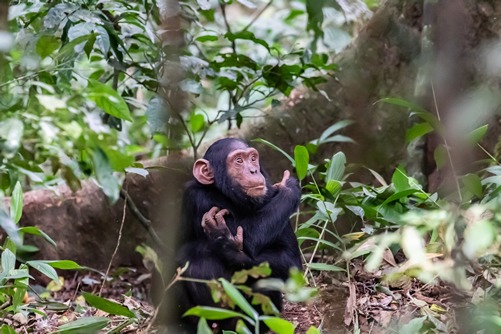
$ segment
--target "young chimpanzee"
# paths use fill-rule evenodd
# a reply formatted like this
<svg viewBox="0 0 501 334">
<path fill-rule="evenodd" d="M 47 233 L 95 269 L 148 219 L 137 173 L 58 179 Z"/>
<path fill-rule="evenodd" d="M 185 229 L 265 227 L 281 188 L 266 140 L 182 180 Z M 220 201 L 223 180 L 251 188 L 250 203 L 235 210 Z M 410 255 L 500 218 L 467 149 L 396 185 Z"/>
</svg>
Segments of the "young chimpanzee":
<svg viewBox="0 0 501 334">
<path fill-rule="evenodd" d="M 203 159 L 198 159 L 193 166 L 194 179 L 188 185 L 183 198 L 182 244 L 178 258 L 178 264 L 182 266 L 189 261 L 189 267 L 183 276 L 204 279 L 210 279 L 222 277 L 229 278 L 236 271 L 249 268 L 264 262 L 268 262 L 272 271 L 271 277 L 286 280 L 291 267 L 301 268 L 301 260 L 297 241 L 288 218 L 296 211 L 300 198 L 300 191 L 297 179 L 290 177 L 289 172 L 285 171 L 281 182 L 273 185 L 260 166 L 258 151 L 239 139 L 226 138 L 218 141 L 209 147 Z M 214 306 L 208 287 L 202 284 L 183 281 L 181 297 L 178 302 L 178 309 L 181 313 L 196 305 Z M 277 307 L 281 309 L 281 294 L 275 291 L 266 293 Z M 185 319 L 182 327 L 188 331 L 196 324 Z"/>
</svg>

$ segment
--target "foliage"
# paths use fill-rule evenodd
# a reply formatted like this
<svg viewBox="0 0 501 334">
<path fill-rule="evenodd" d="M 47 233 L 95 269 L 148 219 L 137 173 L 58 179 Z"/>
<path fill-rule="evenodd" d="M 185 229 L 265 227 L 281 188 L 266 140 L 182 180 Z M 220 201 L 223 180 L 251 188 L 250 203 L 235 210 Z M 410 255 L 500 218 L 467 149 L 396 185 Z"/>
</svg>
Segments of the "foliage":
<svg viewBox="0 0 501 334">
<path fill-rule="evenodd" d="M 211 293 L 215 303 L 228 306 L 228 308 L 222 308 L 203 306 L 196 306 L 187 311 L 183 316 L 199 316 L 199 320 L 197 333 L 208 333 L 212 332 L 206 320 L 219 320 L 231 318 L 238 318 L 236 333 L 250 333 L 249 325 L 255 328 L 254 333 L 259 333 L 259 323 L 264 322 L 273 332 L 281 334 L 294 333 L 294 325 L 290 322 L 279 317 L 278 311 L 269 298 L 261 293 L 255 292 L 244 284 L 249 276 L 256 278 L 267 277 L 271 272 L 268 264 L 264 263 L 251 269 L 235 272 L 230 282 L 223 278 L 205 282 L 211 289 Z M 309 300 L 315 293 L 314 289 L 306 288 L 304 278 L 298 270 L 291 272 L 291 277 L 285 284 L 279 280 L 262 280 L 257 281 L 257 287 L 282 291 L 297 301 Z M 256 306 L 262 309 L 263 316 L 256 311 Z M 190 281 L 190 278 L 183 278 L 178 276 L 176 280 L 183 280 Z M 196 283 L 204 283 L 198 279 Z M 224 333 L 233 333 L 228 330 Z"/>
<path fill-rule="evenodd" d="M 499 163 L 490 155 L 492 165 L 477 172 L 455 176 L 459 194 L 448 194 L 428 193 L 416 179 L 408 175 L 403 165 L 396 168 L 389 182 L 374 170 L 368 169 L 374 179 L 375 185 L 352 181 L 357 174 L 353 173 L 355 166 L 347 165 L 345 155 L 339 151 L 319 165 L 311 162 L 320 145 L 330 142 L 351 142 L 348 138 L 335 133 L 351 124 L 346 120 L 333 125 L 322 134 L 319 139 L 295 148 L 293 157 L 280 150 L 295 166 L 297 174 L 303 185 L 302 203 L 304 207 L 300 214 L 306 219 L 297 218 L 298 223 L 296 233 L 303 253 L 309 253 L 310 260 L 306 263 L 307 273 L 314 281 L 313 271 L 330 271 L 344 273 L 349 276 L 353 260 L 362 259 L 368 273 L 379 271 L 385 259 L 394 262 L 397 256 L 404 259 L 395 264 L 393 269 L 383 275 L 382 282 L 407 281 L 417 278 L 428 285 L 437 280 L 449 283 L 461 290 L 485 294 L 484 298 L 476 299 L 472 302 L 484 310 L 484 304 L 490 305 L 483 323 L 475 323 L 481 328 L 496 328 L 499 318 L 496 314 L 500 309 L 499 304 L 492 309 L 492 299 L 499 294 L 498 265 L 501 254 L 498 247 L 501 233 L 501 202 L 499 196 L 501 188 Z M 407 135 L 408 142 L 414 141 L 433 131 L 443 136 L 444 131 L 438 118 L 422 108 L 402 99 L 387 98 L 381 101 L 404 107 L 410 111 L 410 116 L 420 118 L 422 122 L 410 128 Z M 403 327 L 404 331 L 419 332 L 421 327 L 442 330 L 447 326 L 427 310 L 427 316 L 415 319 Z M 488 126 L 482 125 L 469 133 L 467 137 L 471 144 L 480 146 L 479 142 L 486 132 Z M 453 163 L 445 146 L 445 151 L 435 154 L 438 168 Z M 335 261 L 315 261 L 318 253 L 334 254 Z M 477 276 L 483 276 L 488 282 L 488 287 L 476 285 Z M 273 144 L 260 140 L 266 144 L 277 149 Z M 351 231 L 346 231 L 347 225 Z"/>
</svg>

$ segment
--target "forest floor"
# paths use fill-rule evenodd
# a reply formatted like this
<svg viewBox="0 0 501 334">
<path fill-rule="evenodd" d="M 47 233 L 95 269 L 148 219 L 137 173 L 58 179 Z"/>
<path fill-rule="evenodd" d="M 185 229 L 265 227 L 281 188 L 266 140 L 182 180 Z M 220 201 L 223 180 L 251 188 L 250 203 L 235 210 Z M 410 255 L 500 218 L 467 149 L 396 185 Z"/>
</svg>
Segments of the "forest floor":
<svg viewBox="0 0 501 334">
<path fill-rule="evenodd" d="M 325 272 L 315 276 L 315 283 L 319 289 L 319 298 L 309 303 L 297 303 L 285 302 L 282 316 L 296 325 L 295 333 L 299 334 L 306 333 L 311 326 L 321 327 L 324 333 L 349 333 L 357 329 L 362 333 L 398 333 L 396 329 L 413 319 L 426 317 L 426 321 L 431 321 L 435 328 L 441 328 L 445 332 L 452 328 L 451 324 L 454 314 L 453 304 L 460 298 L 454 290 L 444 285 L 435 286 L 423 284 L 413 278 L 403 279 L 391 284 L 382 282 L 382 272 L 370 273 L 363 271 L 362 263 L 354 262 L 350 281 Z M 26 297 L 31 306 L 38 310 L 41 314 L 32 314 L 26 318 L 20 314 L 9 318 L 0 318 L 0 323 L 5 323 L 15 328 L 17 333 L 51 333 L 57 330 L 60 325 L 84 317 L 105 317 L 110 320 L 107 327 L 99 333 L 157 333 L 156 328 L 150 324 L 156 310 L 149 300 L 150 275 L 143 269 L 119 268 L 102 288 L 101 274 L 92 272 L 76 272 L 73 277 L 65 279 L 60 287 L 51 283 L 45 288 L 32 284 L 33 290 Z M 122 316 L 113 316 L 89 306 L 81 295 L 83 291 L 98 295 L 101 289 L 101 296 L 125 306 L 137 314 L 137 321 L 130 321 Z M 112 330 L 122 325 L 118 331 Z M 46 302 L 40 302 L 42 297 Z"/>
</svg>

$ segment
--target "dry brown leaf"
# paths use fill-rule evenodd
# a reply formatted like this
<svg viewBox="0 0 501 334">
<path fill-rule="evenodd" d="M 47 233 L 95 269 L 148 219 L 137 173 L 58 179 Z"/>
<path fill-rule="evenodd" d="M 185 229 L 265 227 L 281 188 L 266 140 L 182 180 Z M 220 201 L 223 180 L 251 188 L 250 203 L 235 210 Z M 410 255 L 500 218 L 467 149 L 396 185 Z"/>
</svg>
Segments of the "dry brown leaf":
<svg viewBox="0 0 501 334">
<path fill-rule="evenodd" d="M 348 326 L 352 323 L 355 309 L 356 301 L 356 291 L 355 286 L 353 282 L 349 282 L 349 295 L 347 299 L 346 307 L 344 315 L 344 322 L 346 326 Z"/>
</svg>

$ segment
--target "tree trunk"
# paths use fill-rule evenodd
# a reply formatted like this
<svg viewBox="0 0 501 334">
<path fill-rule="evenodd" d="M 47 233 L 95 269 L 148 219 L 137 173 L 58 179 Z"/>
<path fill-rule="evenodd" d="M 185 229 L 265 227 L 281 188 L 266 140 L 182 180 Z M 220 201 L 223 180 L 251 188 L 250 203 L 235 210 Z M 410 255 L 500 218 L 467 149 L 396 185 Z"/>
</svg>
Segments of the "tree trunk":
<svg viewBox="0 0 501 334">
<path fill-rule="evenodd" d="M 499 56 L 492 58 L 499 46 L 491 47 L 486 43 L 500 36 L 501 1 L 489 1 L 458 0 L 450 1 L 388 0 L 374 15 L 361 31 L 352 45 L 334 58 L 340 66 L 335 78 L 323 87 L 329 98 L 320 93 L 298 89 L 278 107 L 269 110 L 265 118 L 244 122 L 245 127 L 237 135 L 249 139 L 260 137 L 270 141 L 291 153 L 295 144 L 303 144 L 318 137 L 321 132 L 338 120 L 351 119 L 357 122 L 343 132 L 355 140 L 356 144 L 333 145 L 319 152 L 318 159 L 326 158 L 336 150 L 343 149 L 350 163 L 361 163 L 380 172 L 388 179 L 395 167 L 400 163 L 407 164 L 414 174 L 432 175 L 431 186 L 437 188 L 444 176 L 437 176 L 433 156 L 434 149 L 443 139 L 431 136 L 428 140 L 413 148 L 408 159 L 406 155 L 405 131 L 409 123 L 409 112 L 398 107 L 376 102 L 385 97 L 398 97 L 417 102 L 435 114 L 437 105 L 446 127 L 462 117 L 472 125 L 487 121 L 491 125 L 485 147 L 491 151 L 499 134 L 499 98 L 487 106 L 480 104 L 468 112 L 461 111 L 466 93 L 478 94 L 480 87 L 488 88 L 489 97 L 499 97 Z M 77 259 L 81 264 L 102 268 L 107 264 L 114 245 L 122 217 L 123 200 L 110 207 L 101 191 L 91 182 L 86 182 L 82 190 L 73 194 L 64 186 L 56 193 L 45 191 L 35 191 L 25 194 L 25 206 L 22 224 L 38 226 L 56 240 L 59 248 L 53 249 L 43 243 L 37 242 L 42 251 L 40 257 Z M 142 212 L 153 220 L 154 227 L 169 232 L 160 234 L 168 247 L 171 243 L 166 237 L 175 235 L 171 230 L 177 226 L 183 181 L 190 177 L 190 161 L 175 162 L 174 169 L 166 169 L 164 174 L 154 170 L 146 179 L 136 175 L 128 176 L 125 186 Z M 131 264 L 140 260 L 134 250 L 135 246 L 147 240 L 146 233 L 132 213 L 127 211 L 121 250 L 115 264 Z M 290 169 L 289 163 L 278 153 L 262 147 L 265 166 L 271 171 L 272 178 L 277 178 L 284 169 Z M 166 202 L 161 194 L 167 189 L 173 200 Z M 467 164 L 470 160 L 461 155 L 458 161 Z M 436 98 L 436 103 L 431 88 L 432 81 Z M 489 69 L 489 58 L 494 67 Z M 164 166 L 173 166 L 172 160 Z"/>
</svg>

